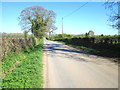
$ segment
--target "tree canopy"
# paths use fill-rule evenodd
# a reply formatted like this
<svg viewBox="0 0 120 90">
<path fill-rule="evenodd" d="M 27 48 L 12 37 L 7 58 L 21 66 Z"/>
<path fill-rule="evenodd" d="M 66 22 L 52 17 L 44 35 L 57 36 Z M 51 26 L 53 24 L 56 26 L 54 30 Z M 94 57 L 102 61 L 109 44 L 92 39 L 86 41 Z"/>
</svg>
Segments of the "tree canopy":
<svg viewBox="0 0 120 90">
<path fill-rule="evenodd" d="M 20 22 L 19 23 L 23 31 L 24 30 L 28 32 L 30 31 L 35 37 L 40 39 L 41 38 L 45 35 L 46 32 L 50 32 L 52 28 L 53 30 L 55 27 L 55 12 L 51 10 L 44 9 L 43 7 L 39 6 L 36 6 L 32 7 L 28 7 L 22 10 L 19 17 Z"/>
</svg>

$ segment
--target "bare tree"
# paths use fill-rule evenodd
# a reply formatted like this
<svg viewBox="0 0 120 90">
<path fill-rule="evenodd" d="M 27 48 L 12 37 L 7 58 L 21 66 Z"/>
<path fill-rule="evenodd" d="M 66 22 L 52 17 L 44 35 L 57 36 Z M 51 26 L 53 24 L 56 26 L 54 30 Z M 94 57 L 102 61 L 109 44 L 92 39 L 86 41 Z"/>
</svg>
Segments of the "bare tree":
<svg viewBox="0 0 120 90">
<path fill-rule="evenodd" d="M 119 0 L 107 0 L 107 2 L 105 2 L 105 8 L 110 10 L 109 21 L 111 22 L 111 26 L 114 28 L 118 29 L 118 33 L 120 36 L 120 4 Z"/>
</svg>

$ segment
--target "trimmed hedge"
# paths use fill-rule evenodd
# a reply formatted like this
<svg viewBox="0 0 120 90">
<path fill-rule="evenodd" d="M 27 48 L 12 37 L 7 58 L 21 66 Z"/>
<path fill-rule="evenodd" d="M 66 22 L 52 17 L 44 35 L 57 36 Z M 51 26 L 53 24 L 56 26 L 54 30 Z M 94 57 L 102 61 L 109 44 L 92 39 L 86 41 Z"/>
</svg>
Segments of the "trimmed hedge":
<svg viewBox="0 0 120 90">
<path fill-rule="evenodd" d="M 114 57 L 120 57 L 120 36 L 116 37 L 91 37 L 87 38 L 89 37 L 81 38 L 71 38 L 59 39 L 55 39 L 55 41 L 61 41 L 66 43 L 67 44 L 75 45 L 78 46 L 82 46 L 94 49 L 94 50 L 98 50 L 97 51 L 107 55 L 107 56 Z"/>
</svg>

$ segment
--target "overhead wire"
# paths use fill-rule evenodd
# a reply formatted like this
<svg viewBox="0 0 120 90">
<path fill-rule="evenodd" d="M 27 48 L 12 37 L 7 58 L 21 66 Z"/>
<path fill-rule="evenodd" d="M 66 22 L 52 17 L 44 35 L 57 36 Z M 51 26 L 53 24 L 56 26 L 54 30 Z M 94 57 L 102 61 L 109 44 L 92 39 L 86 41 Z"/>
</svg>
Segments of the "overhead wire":
<svg viewBox="0 0 120 90">
<path fill-rule="evenodd" d="M 87 4 L 89 3 L 87 2 L 81 6 L 72 12 L 65 16 L 63 18 L 67 17 L 71 15 L 83 7 Z"/>
<path fill-rule="evenodd" d="M 87 2 L 85 3 L 81 6 L 72 12 L 62 18 L 65 18 L 71 15 L 83 7 L 89 3 Z M 62 20 L 61 20 L 58 25 L 58 29 L 59 27 L 62 22 Z"/>
</svg>

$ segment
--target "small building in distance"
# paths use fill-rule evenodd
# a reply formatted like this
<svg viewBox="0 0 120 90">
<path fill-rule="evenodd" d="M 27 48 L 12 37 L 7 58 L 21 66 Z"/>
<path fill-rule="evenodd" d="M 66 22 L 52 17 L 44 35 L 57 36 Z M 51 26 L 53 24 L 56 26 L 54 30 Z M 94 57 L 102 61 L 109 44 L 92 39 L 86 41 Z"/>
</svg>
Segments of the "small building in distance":
<svg viewBox="0 0 120 90">
<path fill-rule="evenodd" d="M 89 36 L 94 36 L 94 32 L 91 30 L 88 32 Z"/>
</svg>

